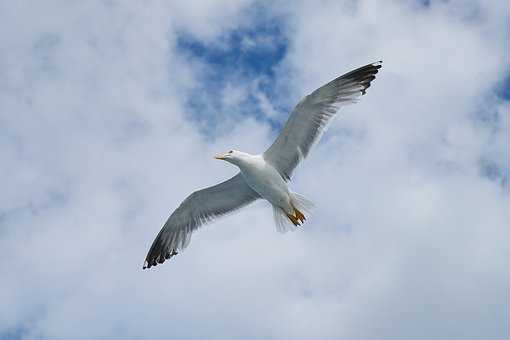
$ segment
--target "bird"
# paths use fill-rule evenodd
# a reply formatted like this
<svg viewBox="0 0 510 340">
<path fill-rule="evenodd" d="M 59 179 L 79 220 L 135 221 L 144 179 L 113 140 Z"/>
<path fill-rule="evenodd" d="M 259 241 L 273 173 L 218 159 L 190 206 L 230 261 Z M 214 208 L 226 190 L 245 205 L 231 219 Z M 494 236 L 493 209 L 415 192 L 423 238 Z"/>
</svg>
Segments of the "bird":
<svg viewBox="0 0 510 340">
<path fill-rule="evenodd" d="M 334 79 L 303 98 L 294 108 L 279 135 L 270 147 L 263 154 L 255 155 L 236 150 L 231 150 L 214 158 L 225 161 L 239 168 L 239 172 L 231 178 L 216 185 L 194 192 L 187 197 L 170 216 L 154 240 L 144 261 L 143 269 L 150 268 L 173 257 L 188 246 L 192 233 L 203 225 L 231 212 L 238 210 L 259 199 L 266 199 L 272 206 L 276 229 L 281 232 L 295 229 L 303 224 L 314 206 L 312 202 L 289 188 L 289 183 L 296 167 L 309 154 L 310 150 L 320 139 L 326 128 L 341 107 L 358 101 L 359 97 L 365 94 L 382 65 L 382 61 L 378 61 L 353 70 Z"/>
</svg>

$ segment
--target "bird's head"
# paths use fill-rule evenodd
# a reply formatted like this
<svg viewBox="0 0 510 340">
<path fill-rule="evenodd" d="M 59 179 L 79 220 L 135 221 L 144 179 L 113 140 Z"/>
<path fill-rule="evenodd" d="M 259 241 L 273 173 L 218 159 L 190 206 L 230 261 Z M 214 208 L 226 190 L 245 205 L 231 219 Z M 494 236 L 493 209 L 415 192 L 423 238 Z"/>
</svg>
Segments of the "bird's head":
<svg viewBox="0 0 510 340">
<path fill-rule="evenodd" d="M 243 158 L 244 153 L 241 152 L 236 150 L 231 150 L 223 154 L 214 156 L 215 159 L 227 161 L 228 162 L 237 165 L 239 161 Z"/>
</svg>

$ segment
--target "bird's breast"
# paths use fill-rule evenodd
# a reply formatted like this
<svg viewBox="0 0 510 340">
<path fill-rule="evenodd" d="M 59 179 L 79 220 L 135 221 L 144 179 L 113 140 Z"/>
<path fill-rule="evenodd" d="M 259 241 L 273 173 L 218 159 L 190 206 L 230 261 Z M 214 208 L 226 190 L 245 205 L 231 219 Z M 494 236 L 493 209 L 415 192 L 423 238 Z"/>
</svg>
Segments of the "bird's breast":
<svg viewBox="0 0 510 340">
<path fill-rule="evenodd" d="M 288 193 L 289 193 L 287 185 L 276 170 L 270 164 L 259 162 L 259 163 L 241 167 L 241 171 L 248 185 L 261 196 L 273 204 L 279 206 L 286 205 L 289 197 Z"/>
</svg>

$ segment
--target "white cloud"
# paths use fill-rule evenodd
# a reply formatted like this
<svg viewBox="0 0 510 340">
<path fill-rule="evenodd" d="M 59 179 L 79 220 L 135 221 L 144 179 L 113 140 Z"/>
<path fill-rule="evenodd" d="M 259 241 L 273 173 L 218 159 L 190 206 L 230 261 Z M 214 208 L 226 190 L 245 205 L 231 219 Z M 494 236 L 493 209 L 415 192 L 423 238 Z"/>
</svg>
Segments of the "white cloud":
<svg viewBox="0 0 510 340">
<path fill-rule="evenodd" d="M 509 7 L 502 1 L 434 2 L 427 8 L 410 1 L 314 2 L 266 5 L 265 10 L 282 19 L 290 46 L 274 80 L 283 106 L 343 72 L 381 58 L 384 69 L 360 103 L 345 109 L 293 180 L 293 189 L 312 198 L 319 207 L 302 232 L 283 235 L 274 232 L 270 207 L 261 201 L 242 212 L 201 229 L 193 237 L 190 247 L 173 261 L 148 272 L 140 269 L 147 247 L 172 209 L 192 190 L 215 183 L 236 171 L 210 158 L 215 153 L 232 147 L 254 153 L 262 151 L 271 141 L 269 125 L 247 116 L 236 122 L 235 130 L 220 129 L 221 135 L 203 135 L 189 118 L 188 96 L 197 88 L 199 70 L 212 66 L 186 59 L 177 49 L 176 34 L 184 31 L 209 43 L 222 40 L 222 33 L 250 22 L 250 2 L 206 2 L 128 4 L 112 2 L 10 4 L 1 6 L 2 38 L 5 48 L 0 55 L 0 135 L 1 173 L 0 246 L 4 254 L 0 261 L 0 334 L 19 338 L 137 338 L 221 339 L 248 338 L 462 339 L 471 338 L 498 339 L 509 333 L 506 318 L 508 304 L 510 215 L 508 183 L 483 176 L 482 161 L 491 161 L 507 179 L 510 163 L 507 151 L 510 133 L 508 102 L 494 95 L 510 67 L 507 55 Z M 253 80 L 238 78 L 221 90 L 223 106 L 234 110 L 253 86 Z M 260 95 L 270 117 L 281 113 Z M 486 124 L 479 117 L 495 111 L 498 118 Z"/>
</svg>

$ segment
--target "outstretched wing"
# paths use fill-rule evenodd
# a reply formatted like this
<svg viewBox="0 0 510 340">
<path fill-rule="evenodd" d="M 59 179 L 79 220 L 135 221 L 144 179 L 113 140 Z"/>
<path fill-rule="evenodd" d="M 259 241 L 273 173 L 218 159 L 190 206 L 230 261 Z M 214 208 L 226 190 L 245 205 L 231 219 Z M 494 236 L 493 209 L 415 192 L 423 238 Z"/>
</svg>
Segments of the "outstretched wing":
<svg viewBox="0 0 510 340">
<path fill-rule="evenodd" d="M 203 224 L 210 222 L 219 217 L 233 211 L 241 208 L 252 202 L 260 197 L 256 192 L 249 187 L 240 173 L 223 183 L 194 192 L 186 198 L 176 210 L 172 213 L 154 241 L 147 255 L 143 268 L 149 268 L 163 262 L 173 256 L 188 245 L 192 232 L 197 229 Z"/>
<path fill-rule="evenodd" d="M 381 66 L 383 62 L 379 61 L 359 68 L 335 79 L 303 98 L 294 109 L 280 134 L 273 144 L 263 154 L 265 160 L 274 166 L 285 180 L 290 180 L 293 171 L 300 161 L 307 156 L 313 144 L 319 140 L 327 124 L 336 113 L 341 106 L 355 102 L 359 96 L 364 95 Z"/>
</svg>

